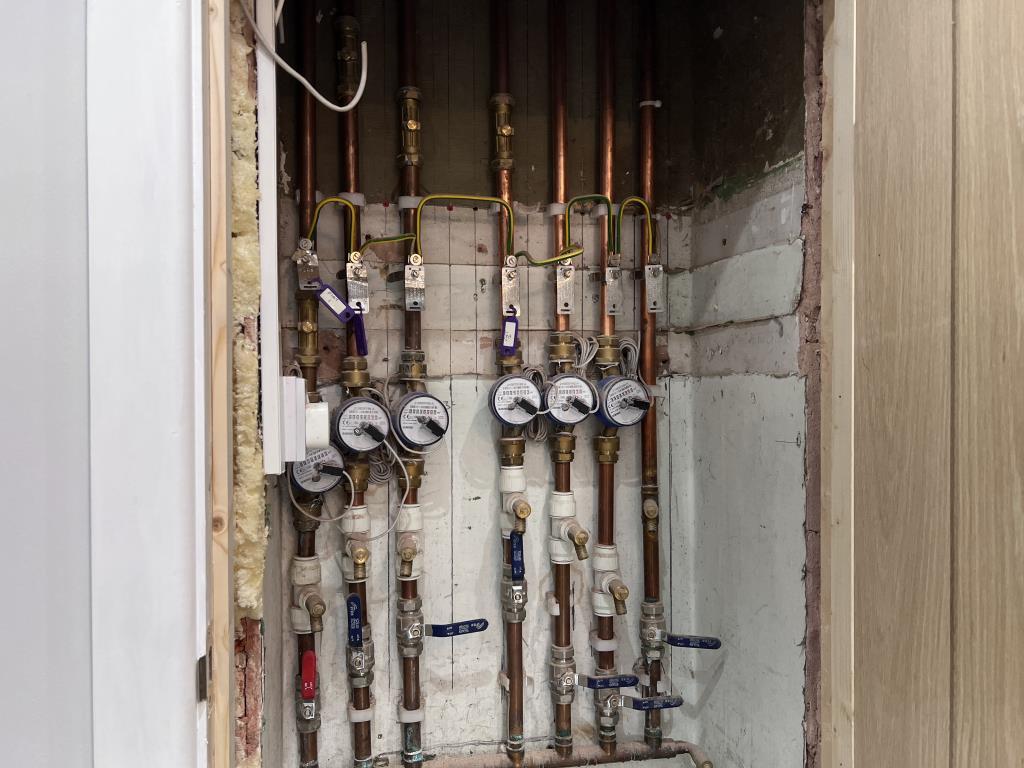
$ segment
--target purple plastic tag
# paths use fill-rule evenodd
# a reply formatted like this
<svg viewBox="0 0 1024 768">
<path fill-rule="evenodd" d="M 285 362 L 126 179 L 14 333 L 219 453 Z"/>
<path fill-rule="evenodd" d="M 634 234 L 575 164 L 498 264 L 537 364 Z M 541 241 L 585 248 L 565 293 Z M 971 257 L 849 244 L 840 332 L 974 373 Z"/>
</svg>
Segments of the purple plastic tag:
<svg viewBox="0 0 1024 768">
<path fill-rule="evenodd" d="M 342 322 L 347 322 L 352 319 L 355 315 L 354 311 L 340 298 L 336 292 L 327 285 L 323 285 L 317 293 L 320 302 L 338 318 Z"/>
<path fill-rule="evenodd" d="M 362 314 L 355 314 L 352 318 L 352 323 L 356 346 L 358 355 L 364 357 L 368 355 L 368 346 L 366 332 Z"/>
<path fill-rule="evenodd" d="M 502 334 L 500 346 L 501 353 L 505 355 L 510 355 L 515 352 L 518 333 L 518 317 L 515 315 L 508 315 L 504 317 L 502 325 Z"/>
</svg>

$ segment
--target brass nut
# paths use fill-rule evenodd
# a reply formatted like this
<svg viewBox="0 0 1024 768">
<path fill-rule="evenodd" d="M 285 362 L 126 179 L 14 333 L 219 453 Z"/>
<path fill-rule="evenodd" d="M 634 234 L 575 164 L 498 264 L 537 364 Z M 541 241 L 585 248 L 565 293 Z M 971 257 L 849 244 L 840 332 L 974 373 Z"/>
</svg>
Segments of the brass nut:
<svg viewBox="0 0 1024 768">
<path fill-rule="evenodd" d="M 532 511 L 530 504 L 524 500 L 520 499 L 513 504 L 513 512 L 516 518 L 523 520 L 527 519 L 530 515 Z"/>
<path fill-rule="evenodd" d="M 594 447 L 598 463 L 617 463 L 619 455 L 619 440 L 618 436 L 598 435 L 594 437 Z"/>
<path fill-rule="evenodd" d="M 408 487 L 412 489 L 419 489 L 422 485 L 422 479 L 424 472 L 424 463 L 423 459 L 410 458 L 406 457 L 403 461 L 408 477 Z M 406 486 L 405 477 L 400 475 L 399 480 L 399 485 L 404 491 Z"/>
<path fill-rule="evenodd" d="M 569 463 L 573 462 L 576 441 L 575 434 L 564 432 L 558 432 L 553 434 L 550 440 L 550 455 L 553 462 L 560 463 Z"/>
<path fill-rule="evenodd" d="M 352 480 L 353 488 L 353 492 L 360 492 L 365 493 L 368 487 L 369 481 L 369 463 L 363 458 L 359 458 L 346 468 Z"/>
<path fill-rule="evenodd" d="M 354 563 L 358 565 L 362 565 L 368 562 L 369 556 L 369 550 L 364 546 L 358 546 L 352 549 L 351 556 Z"/>
<path fill-rule="evenodd" d="M 416 554 L 416 550 L 411 547 L 407 547 L 402 549 L 400 553 L 400 557 L 403 561 L 408 562 L 412 562 L 415 558 Z"/>
<path fill-rule="evenodd" d="M 312 333 L 317 331 L 317 324 L 313 322 L 309 321 L 303 321 L 299 326 L 300 332 L 305 333 Z"/>
<path fill-rule="evenodd" d="M 522 466 L 525 449 L 525 439 L 520 436 L 516 437 L 504 437 L 499 439 L 499 446 L 502 466 Z"/>
<path fill-rule="evenodd" d="M 618 343 L 618 337 L 609 335 L 601 335 L 597 337 L 598 344 L 598 348 L 595 355 L 595 361 L 599 367 L 618 366 L 621 361 L 621 355 Z"/>
</svg>

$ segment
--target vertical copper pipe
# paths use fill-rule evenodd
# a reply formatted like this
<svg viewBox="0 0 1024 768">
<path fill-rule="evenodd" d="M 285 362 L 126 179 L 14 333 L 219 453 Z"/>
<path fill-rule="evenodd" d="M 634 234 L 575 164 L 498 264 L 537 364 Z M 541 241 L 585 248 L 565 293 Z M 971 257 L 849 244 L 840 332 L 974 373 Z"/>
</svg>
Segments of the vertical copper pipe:
<svg viewBox="0 0 1024 768">
<path fill-rule="evenodd" d="M 551 149 L 551 203 L 566 203 L 566 169 L 568 145 L 567 132 L 567 76 L 566 53 L 567 40 L 566 5 L 564 0 L 550 0 L 548 8 L 549 14 L 549 46 Z M 564 215 L 552 216 L 553 255 L 558 255 L 566 246 L 563 232 Z M 556 313 L 554 317 L 554 327 L 556 331 L 569 331 L 570 316 Z"/>
<path fill-rule="evenodd" d="M 416 31 L 416 0 L 402 0 L 399 13 L 399 71 L 400 95 L 403 89 L 417 88 Z M 404 347 L 409 350 L 417 350 L 421 348 L 421 312 L 408 312 L 404 313 Z M 420 166 L 412 162 L 405 162 L 401 168 L 400 189 L 403 196 L 418 196 L 420 192 Z M 402 212 L 403 232 L 412 232 L 414 225 L 414 210 L 408 209 Z"/>
<path fill-rule="evenodd" d="M 315 198 L 315 148 L 316 110 L 314 98 L 304 89 L 299 88 L 300 98 L 299 155 L 300 230 L 303 238 L 311 227 Z M 313 2 L 305 2 L 301 17 L 303 48 L 303 74 L 310 80 L 314 79 L 316 55 L 316 29 L 315 8 Z M 307 392 L 316 393 L 318 365 L 317 331 L 305 332 L 299 330 L 299 349 L 308 354 L 302 360 L 301 366 Z M 298 733 L 298 741 L 300 765 L 306 768 L 318 767 L 318 732 Z M 315 530 L 298 532 L 297 555 L 303 558 L 316 556 Z M 300 317 L 312 318 L 312 328 L 316 327 L 316 299 L 311 292 L 299 292 Z M 301 667 L 301 659 L 306 651 L 315 651 L 315 634 L 308 633 L 297 635 L 297 664 Z"/>
<path fill-rule="evenodd" d="M 598 33 L 597 52 L 599 122 L 598 153 L 598 168 L 599 192 L 611 199 L 613 195 L 613 175 L 615 128 L 614 99 L 614 4 L 613 0 L 602 0 L 598 9 L 597 27 Z M 609 265 L 609 249 L 613 244 L 608 242 L 606 222 L 601 222 L 599 229 L 600 263 L 602 280 L 600 286 L 601 334 L 606 335 L 615 335 L 615 316 L 608 314 L 607 292 L 604 280 L 605 271 Z"/>
<path fill-rule="evenodd" d="M 614 545 L 614 519 L 615 465 L 611 463 L 598 463 L 598 510 L 597 545 Z M 612 617 L 597 617 L 597 635 L 599 639 L 610 640 L 614 638 L 614 625 Z M 602 669 L 612 671 L 616 669 L 614 652 L 602 651 L 597 654 L 598 666 Z"/>
<path fill-rule="evenodd" d="M 653 1 L 643 5 L 641 25 L 640 64 L 641 69 L 639 131 L 640 155 L 639 159 L 641 196 L 654 208 L 654 126 L 655 122 L 654 89 L 654 32 L 656 19 Z M 643 502 L 651 500 L 657 504 L 659 492 L 658 485 L 657 416 L 656 409 L 651 408 L 646 415 L 641 426 L 642 475 L 641 482 Z M 659 519 L 650 520 L 642 511 L 641 523 L 643 532 L 644 600 L 651 602 L 660 602 L 660 562 Z M 656 382 L 656 315 L 644 311 L 641 316 L 640 373 L 644 380 L 651 383 Z M 659 710 L 645 712 L 645 739 L 648 745 L 655 748 L 660 747 L 662 740 L 662 718 Z M 650 685 L 648 695 L 656 694 L 662 675 L 661 660 L 652 660 L 649 664 L 648 673 Z M 644 265 L 648 265 L 651 259 L 646 230 L 641 240 Z M 641 281 L 641 307 L 647 307 L 646 281 Z"/>
<path fill-rule="evenodd" d="M 358 107 L 340 115 L 342 189 L 347 192 L 355 193 L 359 191 L 360 185 Z M 340 6 L 340 45 L 342 56 L 348 57 L 353 56 L 358 60 L 359 53 L 358 30 L 355 0 L 344 0 Z M 354 96 L 358 86 L 358 74 L 355 67 L 348 67 L 347 62 L 343 60 L 339 92 L 342 103 L 348 103 Z M 350 231 L 354 231 L 357 248 L 362 239 L 361 232 L 360 210 L 357 206 L 354 214 L 349 214 L 349 223 Z M 347 355 L 351 357 L 358 356 L 353 324 L 347 324 Z"/>
<path fill-rule="evenodd" d="M 311 226 L 315 200 L 315 158 L 316 104 L 314 98 L 306 89 L 298 88 L 299 98 L 299 205 L 301 236 L 305 236 Z M 306 391 L 316 396 L 318 365 L 318 335 L 316 330 L 317 300 L 313 292 L 298 292 L 298 302 L 300 306 L 299 358 Z M 315 6 L 310 0 L 304 4 L 301 20 L 301 30 L 303 53 L 302 67 L 304 76 L 313 82 L 315 76 L 316 46 L 316 29 Z M 303 331 L 302 327 L 313 327 L 312 331 Z"/>
</svg>

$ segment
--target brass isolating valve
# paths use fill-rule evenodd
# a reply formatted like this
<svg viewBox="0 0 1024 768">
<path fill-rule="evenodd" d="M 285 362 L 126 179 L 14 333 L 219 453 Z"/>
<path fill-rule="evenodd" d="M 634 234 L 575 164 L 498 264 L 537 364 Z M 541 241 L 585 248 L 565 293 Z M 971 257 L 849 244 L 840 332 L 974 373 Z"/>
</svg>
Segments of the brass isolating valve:
<svg viewBox="0 0 1024 768">
<path fill-rule="evenodd" d="M 570 519 L 565 524 L 565 531 L 566 537 L 573 545 L 578 560 L 585 560 L 589 558 L 589 553 L 587 547 L 589 540 L 589 533 L 574 519 Z"/>
<path fill-rule="evenodd" d="M 511 511 L 514 519 L 513 524 L 513 529 L 519 533 L 524 533 L 526 528 L 525 522 L 532 512 L 532 507 L 526 500 L 520 497 L 513 500 L 511 504 Z"/>
<path fill-rule="evenodd" d="M 310 617 L 310 630 L 315 633 L 323 631 L 323 623 L 322 618 L 326 611 L 326 603 L 318 592 L 311 592 L 305 597 L 304 606 Z"/>
<path fill-rule="evenodd" d="M 415 535 L 406 533 L 402 535 L 397 544 L 400 561 L 399 568 L 399 578 L 412 578 L 413 565 L 418 551 L 417 541 Z"/>
<path fill-rule="evenodd" d="M 617 580 L 612 582 L 609 589 L 614 601 L 616 614 L 621 615 L 625 615 L 627 611 L 626 601 L 629 596 L 629 588 L 622 582 Z"/>
<path fill-rule="evenodd" d="M 364 544 L 350 544 L 350 554 L 353 564 L 353 579 L 361 581 L 367 579 L 367 571 L 366 567 L 369 557 L 369 548 Z"/>
</svg>

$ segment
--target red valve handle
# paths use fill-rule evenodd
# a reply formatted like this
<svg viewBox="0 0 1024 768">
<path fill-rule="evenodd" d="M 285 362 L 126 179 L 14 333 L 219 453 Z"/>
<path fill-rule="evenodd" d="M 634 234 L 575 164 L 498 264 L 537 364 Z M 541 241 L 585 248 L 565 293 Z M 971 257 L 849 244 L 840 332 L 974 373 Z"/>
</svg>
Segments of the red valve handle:
<svg viewBox="0 0 1024 768">
<path fill-rule="evenodd" d="M 301 695 L 303 700 L 310 701 L 315 700 L 316 689 L 317 662 L 315 650 L 308 650 L 303 653 L 301 660 Z"/>
</svg>

